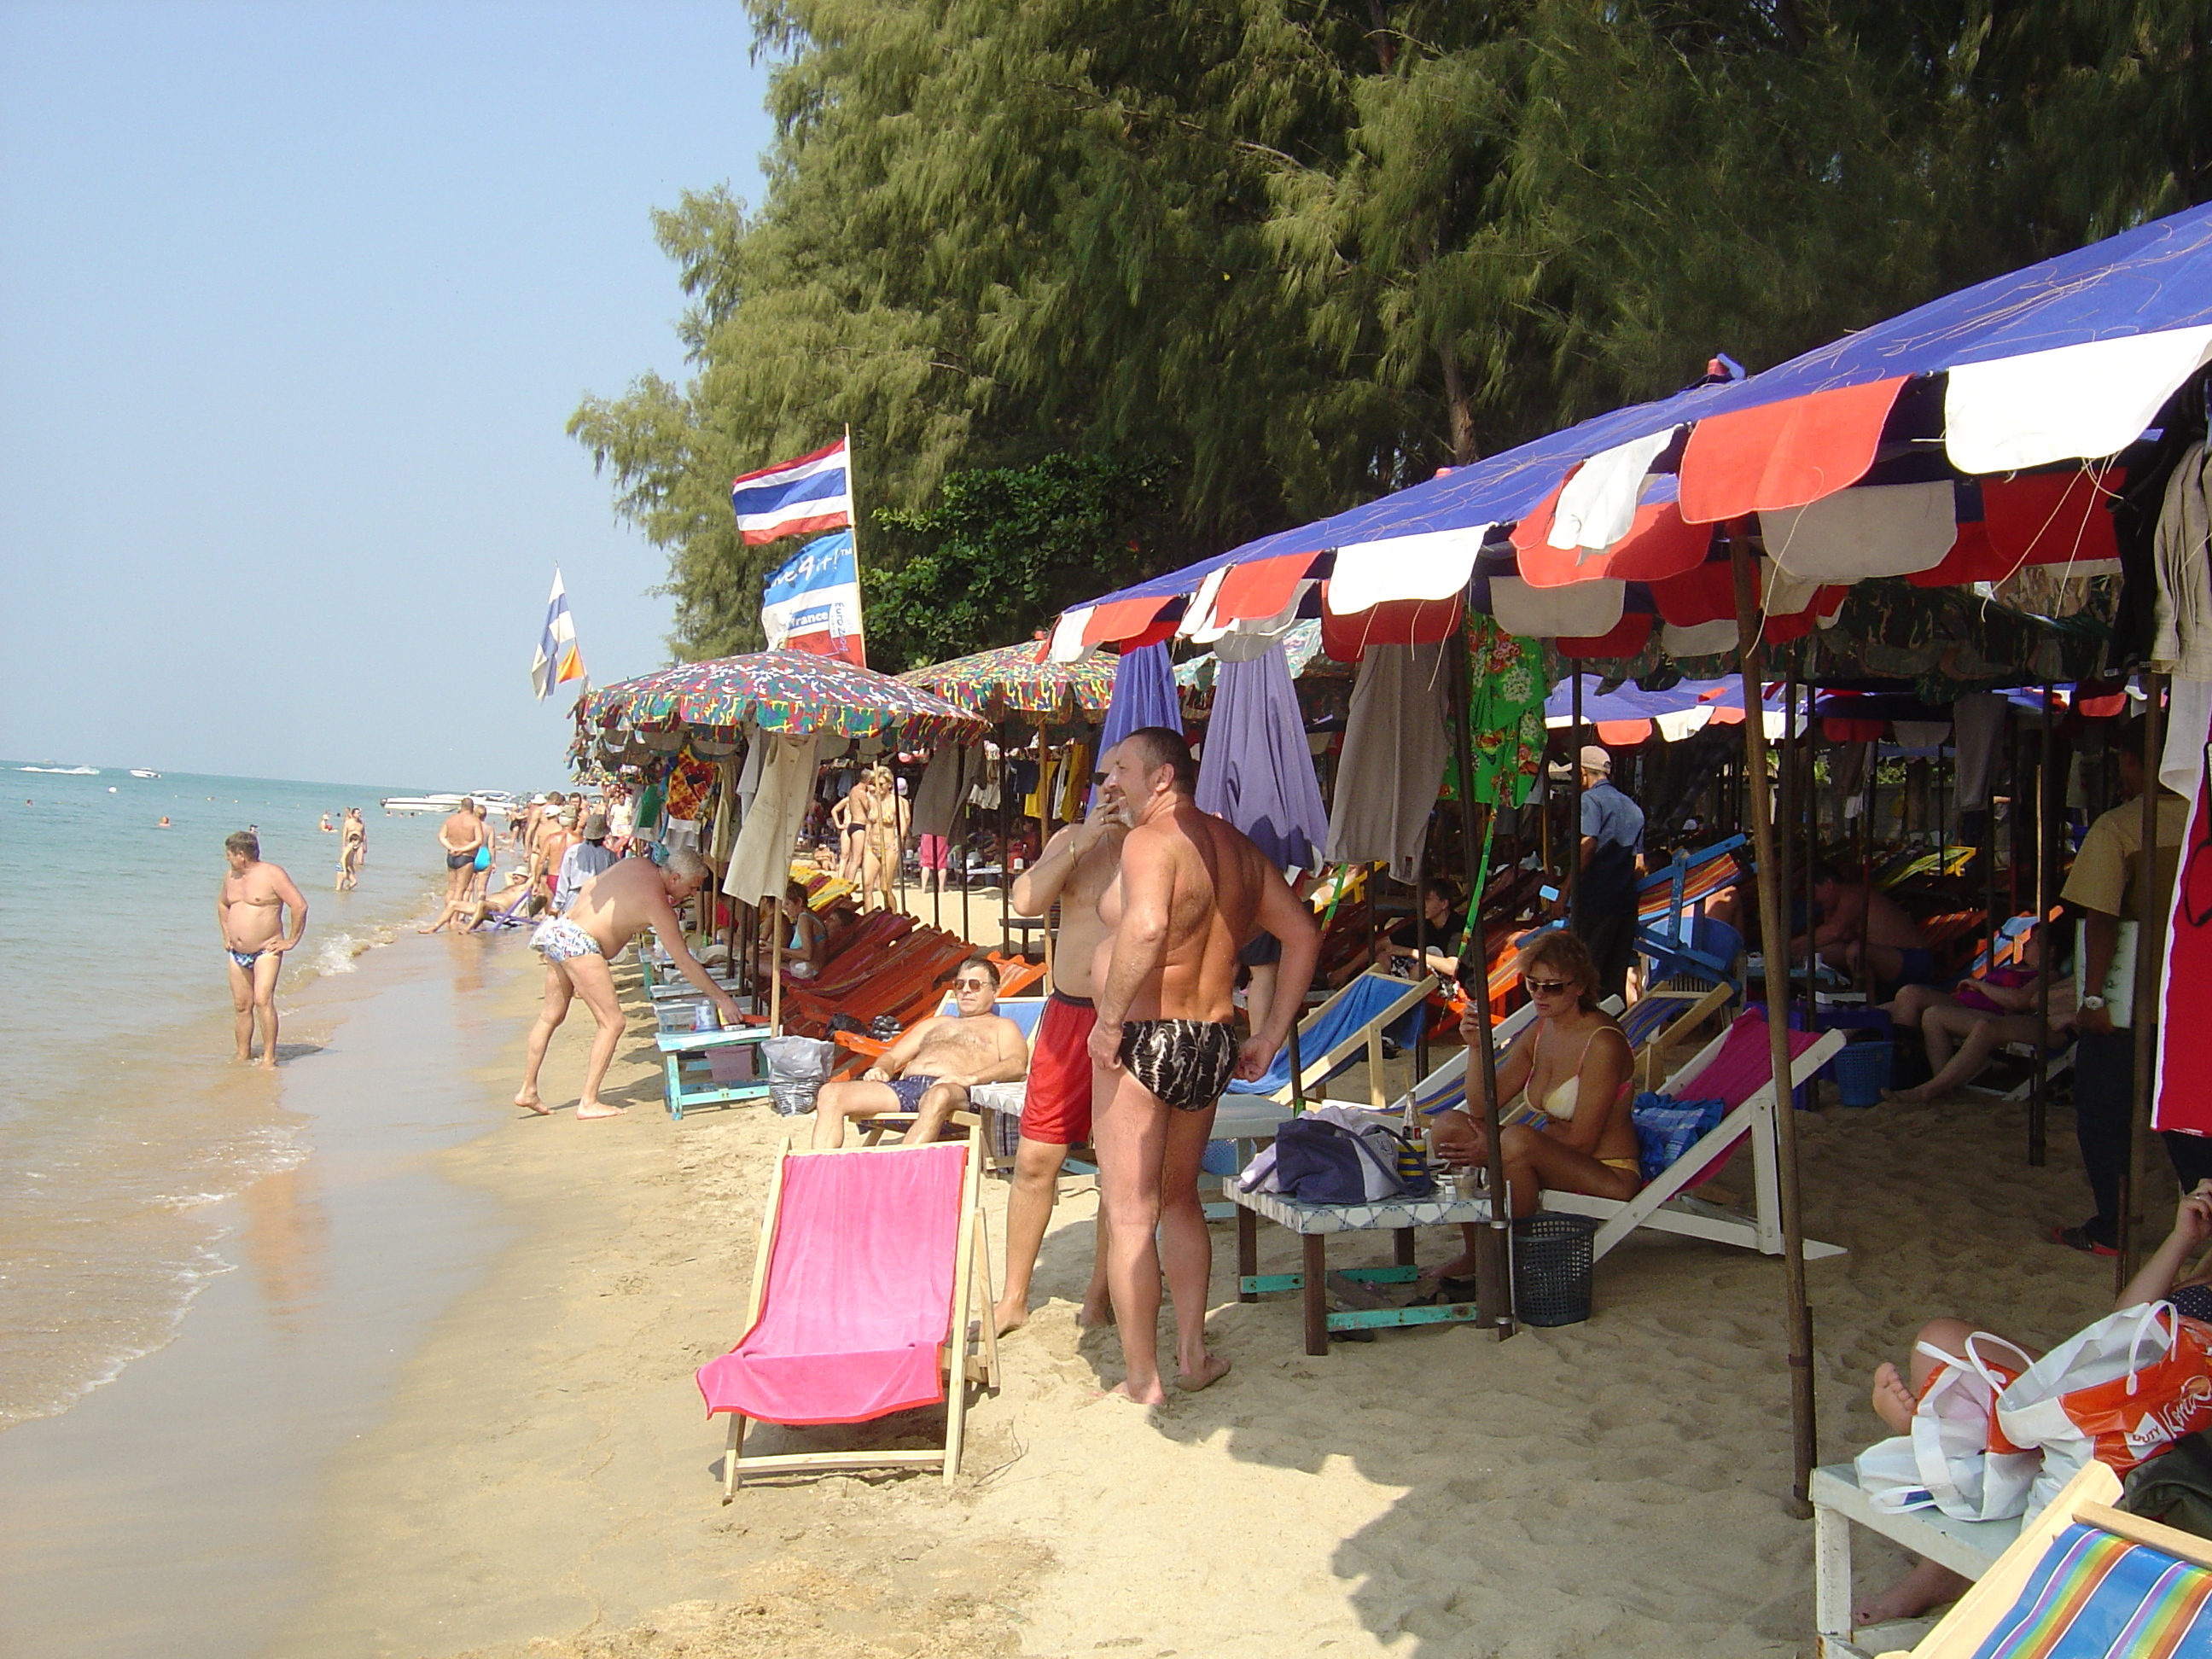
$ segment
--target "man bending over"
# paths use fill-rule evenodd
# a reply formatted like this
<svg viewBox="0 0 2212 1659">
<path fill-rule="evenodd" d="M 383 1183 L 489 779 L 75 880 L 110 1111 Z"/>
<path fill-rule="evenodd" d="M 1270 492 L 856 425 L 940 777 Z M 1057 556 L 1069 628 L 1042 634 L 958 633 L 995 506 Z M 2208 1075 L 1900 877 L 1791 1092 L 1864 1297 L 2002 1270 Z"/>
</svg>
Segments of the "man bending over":
<svg viewBox="0 0 2212 1659">
<path fill-rule="evenodd" d="M 1134 732 L 1106 757 L 1108 781 L 1125 803 L 1134 824 L 1123 844 L 1120 872 L 1098 906 L 1106 933 L 1096 951 L 1097 1023 L 1089 1042 L 1094 1066 L 1094 1136 L 1108 1228 L 1108 1282 L 1127 1370 L 1116 1392 L 1146 1404 L 1165 1403 L 1155 1349 L 1163 1267 L 1176 1316 L 1179 1384 L 1201 1389 L 1227 1372 L 1229 1361 L 1206 1350 L 1204 1325 L 1212 1252 L 1196 1182 L 1218 1097 L 1233 1076 L 1255 1080 L 1267 1071 L 1302 1006 L 1318 957 L 1319 933 L 1312 915 L 1259 849 L 1231 825 L 1195 806 L 1196 766 L 1181 735 L 1158 726 Z M 1240 1046 L 1234 1035 L 1232 995 L 1240 949 L 1260 931 L 1283 944 L 1277 990 L 1262 1027 Z"/>
<path fill-rule="evenodd" d="M 574 998 L 582 997 L 598 1024 L 576 1115 L 580 1120 L 612 1117 L 626 1109 L 604 1102 L 599 1093 L 623 1029 L 624 1018 L 612 982 L 609 961 L 647 927 L 657 934 L 678 969 L 714 1003 L 729 1029 L 749 1025 L 734 1000 L 709 977 L 687 948 L 673 906 L 696 893 L 706 879 L 706 865 L 694 852 L 677 851 L 663 866 L 645 859 L 624 859 L 585 884 L 567 915 L 548 919 L 532 935 L 546 963 L 544 1006 L 527 1041 L 525 1075 L 514 1103 L 539 1115 L 550 1115 L 539 1096 L 538 1079 L 550 1038 L 565 1019 Z"/>
<path fill-rule="evenodd" d="M 961 963 L 952 984 L 957 1015 L 926 1018 L 901 1036 L 860 1079 L 826 1083 L 818 1093 L 813 1146 L 819 1149 L 842 1146 L 847 1118 L 871 1118 L 896 1111 L 919 1114 L 902 1143 L 918 1146 L 935 1139 L 953 1111 L 965 1105 L 969 1085 L 1018 1079 L 1028 1066 L 1028 1044 L 1013 1022 L 994 1012 L 1000 977 L 995 964 L 980 952 Z"/>
</svg>

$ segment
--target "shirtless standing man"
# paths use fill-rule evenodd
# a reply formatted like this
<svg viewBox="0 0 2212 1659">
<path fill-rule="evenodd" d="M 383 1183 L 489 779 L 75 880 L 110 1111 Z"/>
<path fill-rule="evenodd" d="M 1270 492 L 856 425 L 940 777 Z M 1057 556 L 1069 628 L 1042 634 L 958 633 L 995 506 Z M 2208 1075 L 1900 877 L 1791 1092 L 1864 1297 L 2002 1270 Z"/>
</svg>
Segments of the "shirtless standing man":
<svg viewBox="0 0 2212 1659">
<path fill-rule="evenodd" d="M 448 903 L 461 898 L 473 877 L 476 852 L 484 839 L 484 821 L 477 816 L 472 799 L 464 799 L 441 825 L 437 837 L 447 856 L 448 880 L 445 898 Z"/>
<path fill-rule="evenodd" d="M 1108 1281 L 1127 1371 L 1115 1392 L 1150 1406 L 1166 1401 L 1156 1352 L 1162 1267 L 1176 1316 L 1179 1386 L 1199 1390 L 1226 1374 L 1229 1360 L 1207 1352 L 1204 1326 L 1212 1253 L 1196 1184 L 1218 1096 L 1233 1077 L 1255 1080 L 1267 1069 L 1302 1006 L 1318 957 L 1320 935 L 1312 916 L 1257 847 L 1231 824 L 1195 807 L 1196 767 L 1180 734 L 1155 726 L 1133 732 L 1105 757 L 1108 782 L 1124 802 L 1134 825 L 1123 842 L 1120 872 L 1098 905 L 1105 933 L 1096 951 L 1097 1024 L 1090 1038 L 1102 1200 L 1108 1216 Z M 1278 992 L 1261 1030 L 1237 1044 L 1232 994 L 1241 948 L 1260 931 L 1282 942 Z"/>
<path fill-rule="evenodd" d="M 341 854 L 337 879 L 337 890 L 344 890 L 357 886 L 360 870 L 365 861 L 366 832 L 361 808 L 348 807 L 341 821 Z"/>
<path fill-rule="evenodd" d="M 1012 1021 L 994 1012 L 1000 981 L 996 965 L 980 951 L 960 963 L 952 984 L 957 1015 L 925 1018 L 899 1038 L 860 1079 L 826 1083 L 818 1093 L 813 1146 L 832 1150 L 842 1145 L 846 1119 L 907 1111 L 918 1114 L 901 1144 L 919 1145 L 935 1140 L 951 1114 L 966 1103 L 969 1086 L 1020 1079 L 1028 1064 L 1027 1042 Z"/>
<path fill-rule="evenodd" d="M 695 853 L 678 851 L 662 866 L 645 859 L 623 859 L 584 885 L 568 914 L 542 922 L 531 940 L 547 962 L 544 1006 L 527 1040 L 525 1076 L 514 1103 L 544 1116 L 551 1115 L 538 1094 L 538 1078 L 551 1036 L 566 1018 L 573 999 L 580 995 L 594 1017 L 598 1027 L 576 1114 L 579 1119 L 611 1118 L 627 1109 L 602 1102 L 599 1092 L 625 1025 L 608 963 L 637 933 L 652 927 L 679 971 L 715 1004 L 727 1029 L 750 1025 L 733 999 L 713 981 L 689 951 L 673 907 L 697 892 L 707 878 L 707 866 Z"/>
<path fill-rule="evenodd" d="M 1103 931 L 1097 904 L 1118 871 L 1121 845 L 1127 833 L 1121 801 L 1109 783 L 1101 783 L 1086 818 L 1057 830 L 1037 862 L 1014 878 L 1010 896 L 1013 911 L 1025 916 L 1048 916 L 1057 899 L 1060 923 L 1054 939 L 1054 990 L 1037 1026 L 1021 1118 L 1020 1136 L 1007 1202 L 1006 1273 L 995 1317 L 1001 1335 L 1027 1322 L 1030 1279 L 1056 1198 L 1056 1183 L 1071 1146 L 1088 1142 L 1091 1133 L 1093 1071 L 1087 1045 L 1095 1021 L 1095 957 Z M 1078 1320 L 1085 1326 L 1110 1322 L 1113 1310 L 1106 1293 L 1105 1208 L 1101 1200 L 1092 1275 Z"/>
<path fill-rule="evenodd" d="M 262 1065 L 275 1067 L 278 1021 L 273 997 L 284 953 L 297 946 L 307 926 L 308 906 L 283 868 L 260 860 L 258 837 L 246 831 L 228 836 L 224 848 L 230 869 L 219 887 L 217 907 L 235 1013 L 236 1059 L 248 1061 L 257 1016 L 262 1030 Z M 293 922 L 288 937 L 282 917 L 289 905 Z"/>
</svg>

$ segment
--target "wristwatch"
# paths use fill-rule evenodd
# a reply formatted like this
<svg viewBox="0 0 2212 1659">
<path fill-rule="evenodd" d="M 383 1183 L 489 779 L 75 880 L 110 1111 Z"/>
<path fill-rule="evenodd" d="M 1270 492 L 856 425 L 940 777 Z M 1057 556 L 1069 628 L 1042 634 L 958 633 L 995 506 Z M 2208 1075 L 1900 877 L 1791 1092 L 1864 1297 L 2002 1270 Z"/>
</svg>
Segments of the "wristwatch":
<svg viewBox="0 0 2212 1659">
<path fill-rule="evenodd" d="M 2104 1010 L 2106 1006 L 2106 1000 L 2102 995 L 2091 995 L 2081 999 L 2080 1006 L 2083 1010 L 2094 1012 Z"/>
</svg>

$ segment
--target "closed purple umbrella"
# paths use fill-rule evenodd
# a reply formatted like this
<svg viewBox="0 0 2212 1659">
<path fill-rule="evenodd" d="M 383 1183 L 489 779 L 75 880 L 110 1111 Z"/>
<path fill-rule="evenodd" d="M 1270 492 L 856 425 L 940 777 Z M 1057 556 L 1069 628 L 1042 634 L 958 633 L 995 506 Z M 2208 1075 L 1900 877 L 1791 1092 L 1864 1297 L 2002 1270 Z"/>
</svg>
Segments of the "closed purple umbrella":
<svg viewBox="0 0 2212 1659">
<path fill-rule="evenodd" d="M 1183 731 L 1178 692 L 1167 645 L 1156 643 L 1122 653 L 1115 672 L 1112 692 L 1099 750 L 1101 755 L 1133 731 L 1160 726 L 1179 732 Z"/>
<path fill-rule="evenodd" d="M 1315 867 L 1327 837 L 1327 818 L 1286 656 L 1279 642 L 1250 661 L 1221 661 L 1195 795 L 1198 806 L 1223 817 L 1247 835 L 1277 866 Z"/>
</svg>

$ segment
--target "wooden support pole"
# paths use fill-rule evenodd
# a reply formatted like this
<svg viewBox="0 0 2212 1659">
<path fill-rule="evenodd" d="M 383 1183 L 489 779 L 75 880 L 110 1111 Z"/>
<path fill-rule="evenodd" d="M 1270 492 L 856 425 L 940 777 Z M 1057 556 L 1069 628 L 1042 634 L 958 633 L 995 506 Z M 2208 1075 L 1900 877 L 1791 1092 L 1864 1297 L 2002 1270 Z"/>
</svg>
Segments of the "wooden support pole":
<svg viewBox="0 0 2212 1659">
<path fill-rule="evenodd" d="M 2051 857 L 2050 853 L 2051 684 L 2043 684 L 2033 822 L 2034 838 L 2033 880 L 2039 924 L 2045 930 L 2041 954 L 2044 963 L 2056 962 L 2055 941 L 2049 934 Z M 2049 978 L 2039 970 L 2038 982 L 2039 1034 L 2030 1075 L 2027 1161 L 2032 1167 L 2042 1167 L 2047 1161 L 2047 1103 L 2045 1094 L 2046 1052 L 2049 1036 Z"/>
<path fill-rule="evenodd" d="M 1767 780 L 1767 750 L 1759 696 L 1760 615 L 1748 548 L 1741 525 L 1729 531 L 1737 617 L 1740 672 L 1745 708 L 1745 760 L 1756 858 L 1759 861 L 1761 943 L 1769 976 L 1769 1020 L 1785 1285 L 1785 1320 L 1790 1384 L 1793 1462 L 1792 1510 L 1798 1519 L 1810 1516 L 1809 1477 L 1817 1456 L 1812 1333 L 1804 1267 L 1802 1224 L 1795 1110 L 1790 1087 L 1790 1061 L 1787 1024 L 1776 1016 L 1775 980 L 1778 956 L 1785 977 L 1788 945 L 1784 887 L 1775 879 L 1776 836 Z"/>
<path fill-rule="evenodd" d="M 2172 894 L 2161 891 L 2158 874 L 2160 769 L 2164 743 L 2166 676 L 2147 671 L 2142 677 L 2147 700 L 2142 725 L 2142 854 L 2138 860 L 2134 908 L 2138 921 L 2131 1009 L 2133 1046 L 2133 1085 L 2130 1121 L 2130 1157 L 2123 1178 L 2119 1254 L 2115 1270 L 2115 1292 L 2124 1290 L 2141 1264 L 2144 1210 L 2149 1190 L 2148 1168 L 2156 1050 L 2155 1038 L 2166 915 Z"/>
<path fill-rule="evenodd" d="M 1472 693 L 1470 650 L 1464 631 L 1457 640 L 1458 670 L 1452 678 L 1453 726 L 1456 744 L 1465 855 L 1468 878 L 1468 921 L 1462 940 L 1462 988 L 1470 996 L 1477 1021 L 1477 1036 L 1467 1048 L 1466 1096 L 1472 1106 L 1478 1067 L 1481 1081 L 1481 1119 L 1486 1138 L 1490 1224 L 1478 1231 L 1476 1241 L 1478 1323 L 1495 1329 L 1501 1341 L 1515 1331 L 1509 1270 L 1510 1195 L 1506 1190 L 1501 1145 L 1496 1068 L 1491 1034 L 1486 930 L 1483 926 L 1477 811 L 1473 798 L 1473 750 L 1470 728 Z"/>
</svg>

